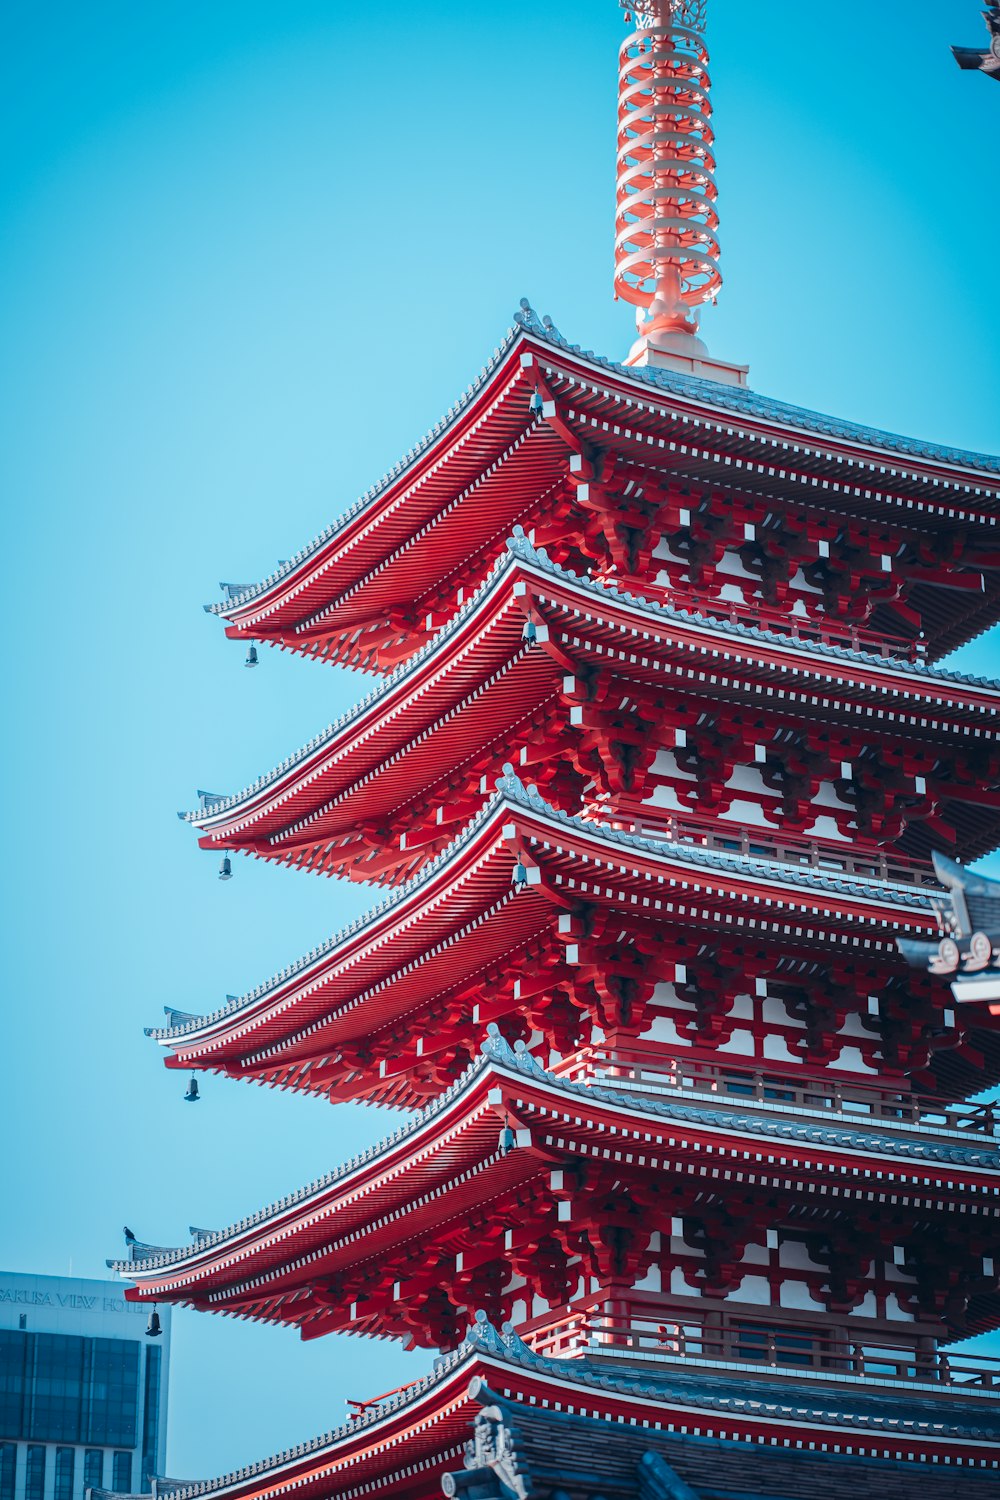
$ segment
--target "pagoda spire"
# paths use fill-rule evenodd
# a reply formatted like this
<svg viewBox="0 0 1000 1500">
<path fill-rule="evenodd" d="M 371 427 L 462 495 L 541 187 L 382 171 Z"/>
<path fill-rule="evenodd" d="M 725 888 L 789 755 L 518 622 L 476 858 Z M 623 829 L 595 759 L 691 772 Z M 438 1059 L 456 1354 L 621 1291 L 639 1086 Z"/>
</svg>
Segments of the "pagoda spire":
<svg viewBox="0 0 1000 1500">
<path fill-rule="evenodd" d="M 619 52 L 619 74 L 615 256 L 615 294 L 635 306 L 639 336 L 625 363 L 676 369 L 733 385 L 746 385 L 747 367 L 714 360 L 698 335 L 700 307 L 715 298 L 722 284 L 708 52 L 704 40 L 707 0 L 621 0 L 631 30 Z"/>
</svg>

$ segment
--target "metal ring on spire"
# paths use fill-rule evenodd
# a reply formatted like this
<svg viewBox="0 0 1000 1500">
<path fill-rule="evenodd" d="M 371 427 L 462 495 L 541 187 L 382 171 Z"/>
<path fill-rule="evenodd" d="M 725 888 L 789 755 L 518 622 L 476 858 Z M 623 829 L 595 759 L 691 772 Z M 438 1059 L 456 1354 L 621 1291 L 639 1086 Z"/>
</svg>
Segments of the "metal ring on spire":
<svg viewBox="0 0 1000 1500">
<path fill-rule="evenodd" d="M 641 309 L 652 307 L 658 325 L 694 328 L 691 310 L 715 297 L 720 287 L 717 198 L 707 51 L 700 33 L 705 21 L 706 0 L 622 0 L 636 25 L 621 47 L 619 57 L 618 160 L 615 253 L 615 294 Z"/>
</svg>

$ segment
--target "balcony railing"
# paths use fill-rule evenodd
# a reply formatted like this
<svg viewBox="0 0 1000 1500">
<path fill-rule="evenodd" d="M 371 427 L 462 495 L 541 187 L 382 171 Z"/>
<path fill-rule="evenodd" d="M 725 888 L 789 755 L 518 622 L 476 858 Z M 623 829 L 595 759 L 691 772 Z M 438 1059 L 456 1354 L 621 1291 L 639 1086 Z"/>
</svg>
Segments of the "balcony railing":
<svg viewBox="0 0 1000 1500">
<path fill-rule="evenodd" d="M 644 1363 L 654 1356 L 670 1363 L 679 1362 L 706 1367 L 730 1366 L 759 1367 L 762 1372 L 793 1376 L 809 1372 L 810 1378 L 832 1377 L 932 1385 L 1000 1393 L 1000 1361 L 990 1357 L 932 1349 L 896 1347 L 870 1339 L 829 1337 L 791 1324 L 770 1327 L 748 1323 L 715 1330 L 699 1326 L 684 1315 L 649 1327 L 616 1323 L 599 1313 L 569 1314 L 523 1335 L 536 1352 L 554 1357 L 620 1358 L 638 1354 Z"/>
<path fill-rule="evenodd" d="M 686 1093 L 734 1103 L 754 1102 L 794 1110 L 836 1114 L 860 1120 L 919 1125 L 927 1129 L 964 1132 L 993 1137 L 1000 1122 L 1000 1102 L 974 1104 L 948 1101 L 891 1090 L 877 1085 L 829 1078 L 802 1080 L 764 1070 L 656 1055 L 643 1049 L 588 1047 L 568 1056 L 552 1070 L 574 1081 L 674 1093 Z"/>
<path fill-rule="evenodd" d="M 747 827 L 735 823 L 728 827 L 719 821 L 677 816 L 668 812 L 658 817 L 655 807 L 618 805 L 613 811 L 597 803 L 595 811 L 602 821 L 635 833 L 662 840 L 777 862 L 836 876 L 850 876 L 931 888 L 940 893 L 941 887 L 930 865 L 893 853 L 860 849 L 855 846 L 794 837 L 781 832 Z"/>
<path fill-rule="evenodd" d="M 653 600 L 702 617 L 755 628 L 786 636 L 806 644 L 818 642 L 899 661 L 916 662 L 925 660 L 926 648 L 924 640 L 859 627 L 824 616 L 813 617 L 794 614 L 761 604 L 749 604 L 723 600 L 707 600 L 692 593 L 686 593 L 665 585 L 644 580 L 637 590 Z"/>
</svg>

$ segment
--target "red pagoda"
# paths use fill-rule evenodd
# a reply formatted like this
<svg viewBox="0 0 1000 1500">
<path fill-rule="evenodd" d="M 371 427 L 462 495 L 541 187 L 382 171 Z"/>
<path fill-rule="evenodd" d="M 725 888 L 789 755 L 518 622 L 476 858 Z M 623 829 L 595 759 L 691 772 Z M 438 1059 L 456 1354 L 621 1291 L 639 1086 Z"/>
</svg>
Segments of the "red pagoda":
<svg viewBox="0 0 1000 1500">
<path fill-rule="evenodd" d="M 263 641 L 374 673 L 378 683 L 357 708 L 238 796 L 208 796 L 186 817 L 229 874 L 237 851 L 382 887 L 370 912 L 251 992 L 204 1016 L 171 1011 L 156 1037 L 172 1066 L 408 1111 L 383 1144 L 233 1226 L 171 1251 L 138 1244 L 118 1266 L 135 1301 L 174 1302 L 297 1328 L 305 1339 L 337 1331 L 441 1351 L 433 1375 L 362 1407 L 341 1429 L 181 1495 L 254 1499 L 448 1495 L 526 1500 L 710 1500 L 714 1497 L 990 1497 L 1000 1472 L 1000 1366 L 962 1351 L 964 1337 L 1000 1326 L 1000 1159 L 991 1107 L 966 1102 L 1000 1080 L 1000 981 L 989 994 L 944 984 L 966 863 L 1000 845 L 1000 686 L 934 664 L 1000 619 L 1000 461 L 837 421 L 751 393 L 744 368 L 712 358 L 697 334 L 697 308 L 719 290 L 718 225 L 703 0 L 638 0 L 620 56 L 617 292 L 637 307 L 638 339 L 624 365 L 574 347 L 526 304 L 475 385 L 381 483 L 278 573 L 209 607 L 254 652 Z"/>
</svg>

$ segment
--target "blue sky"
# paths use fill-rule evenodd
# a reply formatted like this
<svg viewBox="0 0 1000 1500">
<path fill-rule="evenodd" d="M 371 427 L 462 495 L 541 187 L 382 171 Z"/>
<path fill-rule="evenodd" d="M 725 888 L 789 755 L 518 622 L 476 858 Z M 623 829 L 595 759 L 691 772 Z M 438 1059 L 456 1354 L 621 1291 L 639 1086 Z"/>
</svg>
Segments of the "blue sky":
<svg viewBox="0 0 1000 1500">
<path fill-rule="evenodd" d="M 430 427 L 479 369 L 525 293 L 575 342 L 621 357 L 633 337 L 629 311 L 611 300 L 616 49 L 625 29 L 613 0 L 481 8 L 212 0 L 32 4 L 10 0 L 0 9 L 0 453 L 8 628 L 5 644 L 4 1149 L 0 1158 L 0 1265 L 99 1276 L 125 1221 L 153 1242 L 181 1243 L 188 1224 L 219 1226 L 335 1164 L 395 1123 L 376 1114 L 209 1080 L 196 1110 L 141 1033 L 167 1003 L 198 1012 L 246 989 L 367 905 L 359 889 L 242 861 L 228 886 L 174 816 L 199 786 L 233 790 L 278 760 L 368 690 L 366 680 L 267 652 L 253 674 L 201 608 L 221 579 L 256 580 L 314 535 Z M 822 7 L 711 0 L 726 287 L 705 332 L 715 353 L 749 361 L 755 388 L 836 414 L 972 448 L 1000 449 L 996 295 L 998 90 L 954 67 L 947 46 L 984 35 L 977 3 Z M 421 1372 L 426 1359 L 356 1340 L 300 1345 L 292 1334 L 187 1313 L 177 1318 L 170 1469 L 204 1476 L 336 1424 L 347 1396 L 367 1396 Z M 959 654 L 964 668 L 999 676 L 995 633 Z"/>
</svg>

